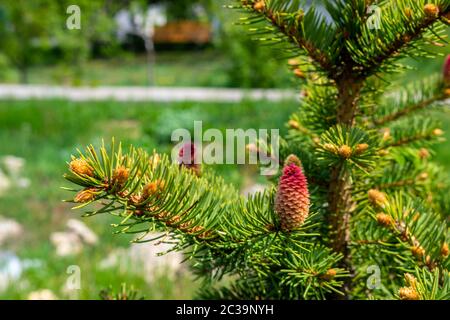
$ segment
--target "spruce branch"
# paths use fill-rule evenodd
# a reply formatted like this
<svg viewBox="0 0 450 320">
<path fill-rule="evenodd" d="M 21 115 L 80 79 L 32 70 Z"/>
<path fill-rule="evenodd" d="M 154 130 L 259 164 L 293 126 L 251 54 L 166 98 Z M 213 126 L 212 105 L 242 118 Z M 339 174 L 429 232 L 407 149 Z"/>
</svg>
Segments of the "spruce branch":
<svg viewBox="0 0 450 320">
<path fill-rule="evenodd" d="M 360 70 L 363 79 L 378 72 L 391 59 L 397 60 L 404 55 L 400 54 L 406 52 L 408 48 L 416 50 L 418 54 L 423 51 L 416 46 L 413 46 L 414 42 L 422 38 L 424 33 L 431 30 L 432 34 L 432 27 L 450 12 L 450 3 L 447 1 L 438 1 L 440 4 L 430 6 L 422 1 L 407 1 L 407 3 L 396 1 L 384 6 L 385 10 L 382 20 L 381 32 L 376 32 L 366 27 L 358 39 L 356 44 L 348 40 L 347 45 L 355 62 L 354 70 Z M 433 42 L 438 42 L 442 40 L 440 37 L 434 35 Z M 434 11 L 430 12 L 432 6 Z"/>
<path fill-rule="evenodd" d="M 318 29 L 319 25 L 325 31 L 326 26 L 322 23 L 313 10 L 309 11 L 306 16 L 300 6 L 298 1 L 293 1 L 288 3 L 278 0 L 235 0 L 241 3 L 243 8 L 252 13 L 258 17 L 263 17 L 277 31 L 283 35 L 294 45 L 299 49 L 306 52 L 307 55 L 325 71 L 331 72 L 332 65 L 330 60 L 326 55 L 326 53 L 315 46 L 310 35 L 306 35 L 305 30 L 305 19 L 309 25 L 315 25 Z M 313 27 L 310 31 L 317 31 Z"/>
<path fill-rule="evenodd" d="M 442 93 L 426 100 L 421 101 L 413 105 L 411 105 L 394 113 L 385 116 L 381 118 L 377 119 L 374 120 L 374 123 L 379 126 L 385 125 L 386 123 L 391 122 L 408 115 L 414 113 L 412 112 L 418 111 L 427 107 L 438 101 L 442 100 L 446 98 L 446 94 Z"/>
<path fill-rule="evenodd" d="M 383 168 L 379 173 L 377 172 L 373 173 L 372 178 L 373 184 L 375 189 L 391 191 L 401 189 L 404 191 L 408 191 L 412 190 L 414 194 L 424 196 L 428 188 L 430 182 L 438 178 L 438 172 L 434 166 L 426 161 L 429 156 L 429 150 L 422 148 L 418 151 L 415 149 L 409 149 L 397 154 L 391 154 L 390 159 L 386 159 Z"/>
<path fill-rule="evenodd" d="M 339 254 L 331 252 L 329 249 L 319 248 L 313 248 L 308 255 L 304 256 L 299 255 L 297 251 L 291 250 L 286 260 L 286 268 L 280 271 L 285 275 L 283 282 L 293 287 L 304 286 L 302 298 L 306 299 L 311 298 L 319 298 L 324 299 L 330 293 L 334 293 L 340 295 L 344 295 L 339 289 L 343 283 L 342 278 L 348 278 L 348 273 L 345 269 L 333 267 L 342 258 Z"/>
<path fill-rule="evenodd" d="M 396 191 L 392 196 L 388 196 L 384 193 L 373 189 L 368 193 L 368 202 L 371 203 L 371 214 L 375 222 L 379 229 L 372 227 L 368 228 L 368 233 L 358 236 L 357 244 L 376 244 L 396 248 L 394 254 L 405 249 L 409 251 L 409 256 L 413 258 L 417 266 L 426 267 L 431 270 L 437 267 L 445 267 L 448 256 L 442 256 L 441 247 L 435 245 L 436 243 L 445 244 L 447 230 L 445 224 L 443 225 L 439 216 L 431 210 L 419 203 L 409 200 Z M 371 234 L 369 230 L 374 230 Z"/>
<path fill-rule="evenodd" d="M 423 269 L 417 268 L 411 273 L 404 273 L 404 286 L 398 289 L 398 297 L 402 300 L 446 300 L 450 299 L 450 276 L 448 272 L 437 269 L 430 271 Z"/>
<path fill-rule="evenodd" d="M 87 147 L 86 154 L 80 153 L 78 158 L 73 157 L 70 167 L 70 171 L 64 178 L 84 188 L 75 195 L 75 202 L 82 203 L 75 208 L 83 208 L 94 202 L 103 203 L 103 208 L 87 213 L 88 216 L 108 212 L 118 214 L 123 220 L 115 226 L 120 228 L 120 232 L 136 233 L 136 227 L 146 225 L 143 235 L 153 230 L 151 226 L 154 222 L 162 230 L 185 235 L 192 241 L 204 241 L 217 237 L 217 231 L 215 227 L 228 202 L 238 198 L 236 193 L 221 181 L 214 178 L 209 181 L 205 178 L 199 178 L 188 169 L 170 163 L 166 156 L 161 156 L 157 154 L 149 155 L 141 149 L 131 148 L 128 153 L 123 153 L 120 144 L 116 151 L 114 141 L 109 152 L 104 145 L 99 149 L 100 157 L 93 146 Z M 212 190 L 230 190 L 221 195 L 218 191 L 213 197 Z"/>
<path fill-rule="evenodd" d="M 406 130 L 401 124 L 395 127 L 391 131 L 391 137 L 386 141 L 382 145 L 385 150 L 392 147 L 402 147 L 408 145 L 412 145 L 417 144 L 422 145 L 427 142 L 430 143 L 439 140 L 443 134 L 443 132 L 438 126 L 436 122 L 425 119 L 415 118 L 408 122 L 409 126 Z"/>
<path fill-rule="evenodd" d="M 381 100 L 381 103 L 372 110 L 370 110 L 373 126 L 379 126 L 388 125 L 393 122 L 411 115 L 419 114 L 421 110 L 429 109 L 434 106 L 438 107 L 447 105 L 445 101 L 448 97 L 445 87 L 446 87 L 445 74 L 442 75 L 430 77 L 406 86 L 400 90 L 393 93 L 388 94 L 386 98 Z"/>
<path fill-rule="evenodd" d="M 327 85 L 322 81 L 307 81 L 307 90 L 305 90 L 304 98 L 300 102 L 299 111 L 294 116 L 293 120 L 297 122 L 297 125 L 291 129 L 297 129 L 299 132 L 298 136 L 302 135 L 302 136 L 306 135 L 310 136 L 312 140 L 337 123 L 335 111 L 337 107 L 336 102 L 338 92 L 334 86 Z M 307 132 L 302 128 L 307 128 Z"/>
<path fill-rule="evenodd" d="M 211 279 L 219 280 L 226 275 L 237 275 L 242 279 L 257 279 L 260 296 L 281 298 L 280 293 L 292 292 L 310 297 L 308 286 L 304 286 L 306 292 L 298 291 L 298 287 L 289 281 L 283 282 L 284 274 L 282 270 L 286 269 L 290 260 L 287 256 L 287 248 L 295 247 L 296 259 L 306 260 L 319 235 L 316 213 L 309 212 L 308 195 L 305 184 L 299 188 L 294 184 L 300 171 L 300 161 L 291 155 L 285 162 L 286 180 L 280 184 L 278 195 L 283 195 L 283 200 L 275 207 L 275 189 L 243 200 L 220 179 L 210 175 L 207 170 L 202 170 L 202 177 L 197 176 L 198 171 L 188 167 L 184 157 L 182 162 L 170 163 L 167 157 L 155 153 L 150 155 L 141 149 L 132 148 L 124 153 L 121 146 L 116 149 L 114 143 L 108 148 L 103 145 L 98 152 L 92 145 L 76 157 L 72 157 L 66 179 L 82 188 L 74 197 L 79 199 L 77 208 L 84 208 L 93 203 L 101 204 L 101 208 L 86 212 L 85 217 L 105 213 L 120 217 L 121 221 L 115 225 L 119 233 L 140 234 L 135 242 L 152 241 L 165 242 L 175 245 L 172 250 L 182 251 L 193 264 L 194 271 L 201 276 L 210 275 Z M 321 294 L 310 292 L 318 298 L 330 290 L 338 291 L 339 281 L 331 279 L 325 280 L 317 274 Z M 296 209 L 283 202 L 294 198 L 298 200 L 301 221 L 294 221 Z M 340 258 L 336 255 L 331 261 L 329 255 L 316 250 L 317 255 L 328 261 L 329 270 L 338 267 L 332 264 Z M 269 273 L 273 273 L 273 281 L 279 283 L 277 291 L 272 291 L 267 278 Z M 143 237 L 154 231 L 161 233 L 149 239 Z M 89 191 L 89 197 L 78 197 Z M 343 271 L 336 269 L 338 279 Z M 193 148 L 187 146 L 182 153 Z M 288 222 L 289 228 L 282 227 Z M 289 170 L 295 171 L 293 176 Z"/>
</svg>

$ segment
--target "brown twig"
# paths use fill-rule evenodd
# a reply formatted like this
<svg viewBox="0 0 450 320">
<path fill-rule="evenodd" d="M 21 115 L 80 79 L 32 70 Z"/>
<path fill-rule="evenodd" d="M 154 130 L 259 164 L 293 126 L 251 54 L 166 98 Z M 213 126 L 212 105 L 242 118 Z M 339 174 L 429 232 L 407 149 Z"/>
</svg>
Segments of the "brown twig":
<svg viewBox="0 0 450 320">
<path fill-rule="evenodd" d="M 293 43 L 306 51 L 309 56 L 326 71 L 330 71 L 332 67 L 331 63 L 323 52 L 319 51 L 313 44 L 309 42 L 304 38 L 299 35 L 298 31 L 294 28 L 290 28 L 285 24 L 281 23 L 274 13 L 270 9 L 266 9 L 259 11 L 252 9 L 255 13 L 264 15 L 268 21 L 290 40 Z M 283 15 L 280 12 L 279 15 Z"/>
<path fill-rule="evenodd" d="M 422 109 L 423 109 L 435 102 L 443 99 L 446 97 L 442 94 L 433 97 L 420 102 L 400 110 L 394 113 L 385 116 L 379 119 L 374 119 L 373 121 L 375 125 L 379 125 L 379 126 L 383 125 L 388 122 L 391 122 L 397 120 L 402 117 L 407 115 L 412 112 Z"/>
<path fill-rule="evenodd" d="M 397 54 L 413 40 L 421 36 L 425 30 L 431 27 L 432 25 L 450 12 L 450 8 L 445 11 L 441 11 L 435 18 L 426 17 L 421 23 L 417 25 L 415 29 L 409 32 L 402 34 L 398 34 L 396 40 L 392 42 L 384 52 L 378 56 L 372 57 L 366 60 L 371 61 L 370 65 L 364 65 L 366 66 L 359 65 L 359 69 L 364 70 L 365 77 L 372 74 L 388 59 L 393 56 Z"/>
</svg>

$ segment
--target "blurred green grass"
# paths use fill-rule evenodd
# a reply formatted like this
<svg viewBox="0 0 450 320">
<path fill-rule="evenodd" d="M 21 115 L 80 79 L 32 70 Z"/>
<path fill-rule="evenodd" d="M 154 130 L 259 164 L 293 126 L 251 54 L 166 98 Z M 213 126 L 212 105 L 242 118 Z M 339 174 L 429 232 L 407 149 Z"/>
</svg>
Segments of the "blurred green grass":
<svg viewBox="0 0 450 320">
<path fill-rule="evenodd" d="M 29 74 L 29 83 L 33 84 L 76 85 L 99 86 L 144 86 L 149 84 L 149 68 L 146 55 L 137 56 L 124 54 L 120 57 L 108 59 L 87 61 L 82 70 L 74 70 L 66 65 L 40 65 L 31 67 Z M 155 64 L 152 69 L 154 80 L 153 85 L 162 86 L 175 86 L 226 87 L 229 80 L 224 68 L 227 61 L 217 50 L 199 50 L 201 51 L 171 52 L 165 52 L 157 53 Z M 11 69 L 2 76 L 2 81 L 8 83 L 19 83 L 19 75 L 17 71 Z"/>
<path fill-rule="evenodd" d="M 124 86 L 143 86 L 148 85 L 148 75 L 149 69 L 146 55 L 136 56 L 124 53 L 117 58 L 87 61 L 81 70 L 75 70 L 66 65 L 40 65 L 32 66 L 29 71 L 29 83 L 33 84 L 78 85 L 97 86 L 101 85 Z M 215 50 L 199 50 L 201 51 L 173 52 L 166 52 L 158 53 L 156 57 L 156 63 L 153 69 L 155 85 L 162 86 L 225 86 L 227 82 L 227 76 L 223 69 L 223 65 L 227 60 Z M 19 74 L 15 69 L 10 69 L 2 75 L 1 81 L 8 83 L 19 83 Z"/>
<path fill-rule="evenodd" d="M 124 53 L 117 58 L 90 60 L 85 63 L 81 69 L 74 69 L 67 65 L 40 65 L 32 66 L 29 71 L 29 84 L 36 84 L 86 86 L 144 86 L 149 85 L 149 74 L 150 70 L 153 76 L 151 85 L 175 87 L 234 87 L 238 84 L 233 83 L 232 75 L 227 71 L 231 66 L 231 62 L 218 49 L 203 49 L 205 50 L 175 51 L 167 51 L 157 52 L 155 63 L 150 69 L 146 55 L 134 55 Z M 274 82 L 279 87 L 285 88 L 295 84 L 295 79 L 291 79 L 289 69 L 274 71 L 269 75 L 274 77 Z M 15 69 L 2 70 L 0 81 L 7 83 L 19 83 L 19 73 Z"/>
</svg>

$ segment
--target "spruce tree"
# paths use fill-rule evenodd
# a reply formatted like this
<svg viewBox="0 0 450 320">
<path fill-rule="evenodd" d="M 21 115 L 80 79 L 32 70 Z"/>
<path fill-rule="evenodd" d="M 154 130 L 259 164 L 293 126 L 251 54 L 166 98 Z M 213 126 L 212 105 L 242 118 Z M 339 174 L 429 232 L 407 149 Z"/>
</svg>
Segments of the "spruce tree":
<svg viewBox="0 0 450 320">
<path fill-rule="evenodd" d="M 160 235 L 151 241 L 173 242 L 174 250 L 183 251 L 192 269 L 204 282 L 199 298 L 248 299 L 450 299 L 448 231 L 447 223 L 450 209 L 448 178 L 440 166 L 432 162 L 431 144 L 441 141 L 443 132 L 434 114 L 446 106 L 445 100 L 450 97 L 450 57 L 446 61 L 443 73 L 427 79 L 418 79 L 399 87 L 389 82 L 392 74 L 408 68 L 400 63 L 404 57 L 434 57 L 429 45 L 444 46 L 450 18 L 450 0 L 350 0 L 324 1 L 322 10 L 307 8 L 300 0 L 237 0 L 229 7 L 244 12 L 240 21 L 256 39 L 283 50 L 295 75 L 304 79 L 304 92 L 299 110 L 288 119 L 289 134 L 281 140 L 280 156 L 283 168 L 268 190 L 245 199 L 211 171 L 183 156 L 185 150 L 197 151 L 191 146 L 181 149 L 179 163 L 174 163 L 165 155 L 133 148 L 125 152 L 120 145 L 103 146 L 97 151 L 92 145 L 71 160 L 66 178 L 75 185 L 77 208 L 85 208 L 85 215 L 110 214 L 118 217 L 117 233 L 136 233 L 140 242 L 150 232 L 159 231 Z M 381 11 L 375 29 L 369 7 L 376 4 Z"/>
</svg>

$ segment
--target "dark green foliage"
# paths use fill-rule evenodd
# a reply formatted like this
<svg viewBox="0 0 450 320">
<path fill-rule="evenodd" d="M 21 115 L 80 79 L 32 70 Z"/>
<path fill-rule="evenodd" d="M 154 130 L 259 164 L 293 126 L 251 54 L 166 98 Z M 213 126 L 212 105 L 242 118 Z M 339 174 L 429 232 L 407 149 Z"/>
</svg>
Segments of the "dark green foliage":
<svg viewBox="0 0 450 320">
<path fill-rule="evenodd" d="M 101 300 L 142 300 L 145 298 L 143 297 L 139 297 L 138 292 L 133 289 L 133 287 L 129 288 L 127 288 L 127 284 L 123 283 L 120 289 L 121 290 L 116 292 L 112 287 L 102 290 L 99 294 Z"/>
</svg>

